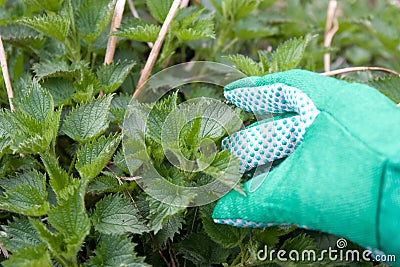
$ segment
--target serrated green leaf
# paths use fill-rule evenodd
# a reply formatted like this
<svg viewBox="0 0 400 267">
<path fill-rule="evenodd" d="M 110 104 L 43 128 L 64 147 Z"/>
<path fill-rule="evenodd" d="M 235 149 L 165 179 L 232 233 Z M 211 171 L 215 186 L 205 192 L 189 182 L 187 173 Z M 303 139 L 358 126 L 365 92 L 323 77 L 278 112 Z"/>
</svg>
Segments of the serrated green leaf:
<svg viewBox="0 0 400 267">
<path fill-rule="evenodd" d="M 3 267 L 52 267 L 53 265 L 50 258 L 50 255 L 45 245 L 41 245 L 41 246 L 29 248 L 22 249 L 12 254 L 8 260 L 2 262 Z"/>
<path fill-rule="evenodd" d="M 124 187 L 119 184 L 117 178 L 106 175 L 102 175 L 95 178 L 93 180 L 88 186 L 87 192 L 102 193 L 110 193 L 117 192 L 121 191 Z"/>
<path fill-rule="evenodd" d="M 226 57 L 229 61 L 233 62 L 238 69 L 244 73 L 249 76 L 262 76 L 264 73 L 260 65 L 252 59 L 248 57 L 243 55 L 238 54 L 236 55 L 231 55 Z"/>
<path fill-rule="evenodd" d="M 123 149 L 120 149 L 114 154 L 113 161 L 116 166 L 124 172 L 127 173 L 129 173 L 129 169 L 126 162 L 124 153 Z"/>
<path fill-rule="evenodd" d="M 82 178 L 86 180 L 91 180 L 98 175 L 108 162 L 116 150 L 121 140 L 121 135 L 108 136 L 110 137 L 101 136 L 98 140 L 93 140 L 85 144 L 78 150 L 77 155 L 77 161 L 75 166 L 79 173 Z"/>
<path fill-rule="evenodd" d="M 261 66 L 262 66 L 263 73 L 268 73 L 269 71 L 272 60 L 272 54 L 270 51 L 260 50 L 259 49 L 258 54 L 259 58 Z"/>
<path fill-rule="evenodd" d="M 249 232 L 249 230 L 244 228 L 238 228 L 214 223 L 212 219 L 212 210 L 215 205 L 209 204 L 211 205 L 202 206 L 200 209 L 201 218 L 202 220 L 204 229 L 208 236 L 215 242 L 221 245 L 226 248 L 232 248 L 238 246 L 246 236 Z"/>
<path fill-rule="evenodd" d="M 312 37 L 307 35 L 305 38 L 301 37 L 302 38 L 294 38 L 287 41 L 282 44 L 276 49 L 272 55 L 272 60 L 269 72 L 273 73 L 276 72 L 281 72 L 287 70 L 292 69 L 298 66 L 304 55 L 305 49 Z"/>
<path fill-rule="evenodd" d="M 0 196 L 0 208 L 6 210 L 30 216 L 41 216 L 46 214 L 50 206 L 47 201 L 46 180 L 46 176 L 37 172 L 36 170 L 31 170 L 17 175 L 17 176 L 4 179 L 0 179 L 0 186 L 5 189 L 4 196 Z"/>
<path fill-rule="evenodd" d="M 45 154 L 44 153 L 40 155 L 42 161 L 50 178 L 49 183 L 56 194 L 60 193 L 61 191 L 62 190 L 68 186 L 70 178 L 66 171 L 60 167 L 56 159 L 55 159 L 49 156 L 51 155 Z"/>
<path fill-rule="evenodd" d="M 107 119 L 108 113 L 112 98 L 112 95 L 108 95 L 108 96 L 101 98 L 96 99 L 86 104 L 82 104 L 75 109 L 71 111 L 65 119 L 63 124 L 62 131 L 67 135 L 73 139 L 79 142 L 85 142 L 96 137 L 102 133 L 107 129 L 109 123 Z"/>
<path fill-rule="evenodd" d="M 222 3 L 222 13 L 224 17 L 230 20 L 237 21 L 242 18 L 245 17 L 251 13 L 258 5 L 260 1 L 258 0 L 223 0 Z"/>
<path fill-rule="evenodd" d="M 150 138 L 156 141 L 161 141 L 161 135 L 164 123 L 166 119 L 171 112 L 176 109 L 177 105 L 177 93 L 173 93 L 161 101 L 154 104 L 147 119 L 147 125 Z"/>
<path fill-rule="evenodd" d="M 207 16 L 201 16 L 205 9 L 190 8 L 180 9 L 175 20 L 176 26 L 174 25 L 172 31 L 180 40 L 185 41 L 196 40 L 206 38 L 215 38 L 214 23 L 212 14 Z"/>
<path fill-rule="evenodd" d="M 136 63 L 125 60 L 126 61 L 119 61 L 115 64 L 113 63 L 101 66 L 97 71 L 97 76 L 103 90 L 103 92 L 107 94 L 112 93 L 118 89 L 124 81 L 132 69 L 135 64 Z"/>
<path fill-rule="evenodd" d="M 115 4 L 115 0 L 86 0 L 79 8 L 76 17 L 76 22 L 79 31 L 84 41 L 90 44 L 94 43 L 100 36 L 104 31 L 111 20 Z"/>
<path fill-rule="evenodd" d="M 113 35 L 125 38 L 143 42 L 153 42 L 157 39 L 159 32 L 161 28 L 159 25 L 152 24 L 148 24 L 140 23 L 141 24 L 133 25 L 123 25 L 120 29 L 113 33 Z"/>
<path fill-rule="evenodd" d="M 75 257 L 77 252 L 79 251 L 84 240 L 90 229 L 90 221 L 86 213 L 84 204 L 85 186 L 83 182 L 75 182 L 64 190 L 64 192 L 57 197 L 57 205 L 49 210 L 48 215 L 48 221 L 58 232 L 62 234 L 65 247 L 64 249 L 69 257 Z"/>
<path fill-rule="evenodd" d="M 155 237 L 159 244 L 163 245 L 164 247 L 169 239 L 172 243 L 173 242 L 175 234 L 178 234 L 182 228 L 182 223 L 184 223 L 184 216 L 181 214 L 177 214 L 168 218 L 163 225 L 162 229 L 155 235 Z"/>
<path fill-rule="evenodd" d="M 146 0 L 146 3 L 152 16 L 159 22 L 164 22 L 165 18 L 166 18 L 171 6 L 172 6 L 173 0 L 166 0 L 162 1 L 156 0 Z"/>
<path fill-rule="evenodd" d="M 25 249 L 39 246 L 44 243 L 39 237 L 38 233 L 26 217 L 16 217 L 6 225 L 2 226 L 4 233 L 3 235 L 0 235 L 0 240 L 3 244 L 6 249 L 13 253 L 21 249 Z"/>
<path fill-rule="evenodd" d="M 52 97 L 49 92 L 41 88 L 40 84 L 34 81 L 31 88 L 29 91 L 28 95 L 16 102 L 16 108 L 18 111 L 30 116 L 36 120 L 42 123 L 46 122 L 48 117 L 54 110 L 54 103 Z"/>
<path fill-rule="evenodd" d="M 40 238 L 47 246 L 49 250 L 58 255 L 70 257 L 70 255 L 68 255 L 68 251 L 65 251 L 66 247 L 63 245 L 65 245 L 63 241 L 64 238 L 62 233 L 54 233 L 48 229 L 48 227 L 39 220 L 35 219 L 29 219 L 30 222 L 33 227 L 38 234 Z"/>
<path fill-rule="evenodd" d="M 46 119 L 45 123 L 41 123 L 28 115 L 26 115 L 23 113 L 12 113 L 13 119 L 18 128 L 17 132 L 14 135 L 13 142 L 10 147 L 14 153 L 35 154 L 43 152 L 48 151 L 50 145 L 52 141 L 56 138 L 58 130 L 60 119 L 61 113 L 61 109 L 55 112 L 50 112 Z"/>
<path fill-rule="evenodd" d="M 148 231 L 147 227 L 143 223 L 138 214 L 138 210 L 131 201 L 118 195 L 110 195 L 103 198 L 103 199 L 96 203 L 96 208 L 92 214 L 91 219 L 96 230 L 104 234 L 119 234 L 130 233 L 141 234 Z"/>
<path fill-rule="evenodd" d="M 64 61 L 50 60 L 45 60 L 38 63 L 34 64 L 32 68 L 36 76 L 40 80 L 46 78 L 60 78 L 58 77 L 69 78 L 78 77 L 80 73 L 81 67 L 86 67 L 79 64 L 74 63 L 70 65 Z"/>
<path fill-rule="evenodd" d="M 56 106 L 67 105 L 71 103 L 71 98 L 75 90 L 73 84 L 68 79 L 64 78 L 48 78 L 42 83 L 42 87 L 46 89 L 52 96 L 54 102 L 54 106 Z"/>
<path fill-rule="evenodd" d="M 183 254 L 184 258 L 191 261 L 197 266 L 213 266 L 213 264 L 220 264 L 227 261 L 227 259 L 230 253 L 230 250 L 224 248 L 220 245 L 218 243 L 214 243 L 205 233 L 195 233 L 185 237 L 187 238 L 178 244 L 178 249 L 179 253 Z"/>
<path fill-rule="evenodd" d="M 316 245 L 313 239 L 309 236 L 305 234 L 300 234 L 295 237 L 286 239 L 285 241 L 279 249 L 287 251 L 296 250 L 300 252 L 306 250 L 316 250 Z"/>
<path fill-rule="evenodd" d="M 65 0 L 24 0 L 25 5 L 32 11 L 35 12 L 43 10 L 50 11 L 58 11 L 64 1 Z"/>
<path fill-rule="evenodd" d="M 184 211 L 186 209 L 183 207 L 175 206 L 164 203 L 159 201 L 152 198 L 148 198 L 150 210 L 150 213 L 148 218 L 149 220 L 149 226 L 152 231 L 156 234 L 163 228 L 165 224 L 171 216 L 178 214 Z"/>
<path fill-rule="evenodd" d="M 99 82 L 96 77 L 95 75 L 90 68 L 82 68 L 81 71 L 81 75 L 80 79 L 76 82 L 74 83 L 74 87 L 76 91 L 72 96 L 72 99 L 76 102 L 80 103 L 81 102 L 90 102 L 92 99 L 95 93 L 97 93 L 100 91 L 100 87 Z"/>
<path fill-rule="evenodd" d="M 368 81 L 367 84 L 377 89 L 383 94 L 385 95 L 397 104 L 400 103 L 400 77 L 398 76 L 394 76 L 390 75 L 383 78 L 379 78 L 372 80 Z"/>
<path fill-rule="evenodd" d="M 26 47 L 36 52 L 45 44 L 45 37 L 38 32 L 24 25 L 10 24 L 12 25 L 2 26 L 0 27 L 0 31 L 2 35 L 3 40 L 17 46 L 22 47 Z"/>
<path fill-rule="evenodd" d="M 215 34 L 212 28 L 211 27 L 206 30 L 198 30 L 194 28 L 182 29 L 175 30 L 173 33 L 177 36 L 180 40 L 185 41 L 197 40 L 205 38 L 215 38 Z"/>
<path fill-rule="evenodd" d="M 151 266 L 144 262 L 144 257 L 138 257 L 134 249 L 136 244 L 131 242 L 131 241 L 128 237 L 119 235 L 102 235 L 98 244 L 95 250 L 96 255 L 91 257 L 84 265 L 90 267 L 113 266 L 140 267 L 149 267 Z"/>
<path fill-rule="evenodd" d="M 68 36 L 70 29 L 71 19 L 66 15 L 41 15 L 43 16 L 38 16 L 31 18 L 24 18 L 18 21 L 18 22 L 22 24 L 30 27 L 42 33 L 47 36 L 51 37 L 63 43 L 64 43 Z"/>
<path fill-rule="evenodd" d="M 289 233 L 295 230 L 298 227 L 292 226 L 294 227 L 288 227 L 275 226 L 271 227 L 268 227 L 260 230 L 258 229 L 254 231 L 253 235 L 256 240 L 260 243 L 264 245 L 266 245 L 270 248 L 274 248 L 278 243 L 279 241 L 279 237 L 280 237 Z"/>
</svg>

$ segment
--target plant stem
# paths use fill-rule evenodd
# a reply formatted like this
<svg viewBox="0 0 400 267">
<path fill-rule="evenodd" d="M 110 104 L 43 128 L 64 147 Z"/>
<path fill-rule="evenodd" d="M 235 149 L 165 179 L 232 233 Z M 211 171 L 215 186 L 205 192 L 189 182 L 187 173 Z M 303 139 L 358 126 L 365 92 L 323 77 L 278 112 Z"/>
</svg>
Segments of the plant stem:
<svg viewBox="0 0 400 267">
<path fill-rule="evenodd" d="M 393 70 L 387 68 L 379 67 L 348 67 L 350 68 L 345 68 L 331 71 L 320 73 L 322 75 L 327 76 L 331 76 L 348 73 L 352 72 L 367 71 L 381 71 L 385 72 L 398 76 L 400 76 L 400 74 L 397 72 Z"/>
<path fill-rule="evenodd" d="M 10 108 L 10 109 L 13 113 L 15 110 L 13 103 L 13 99 L 14 97 L 12 87 L 8 70 L 7 60 L 6 59 L 6 55 L 1 35 L 0 36 L 0 55 L 1 67 L 7 92 Z"/>
<path fill-rule="evenodd" d="M 327 48 L 331 46 L 331 44 L 333 37 L 339 28 L 337 18 L 336 20 L 335 16 L 337 5 L 337 0 L 330 0 L 328 5 L 325 31 L 324 42 L 324 46 Z M 330 53 L 325 53 L 324 56 L 324 66 L 325 72 L 331 71 L 330 70 Z"/>
<path fill-rule="evenodd" d="M 143 69 L 137 86 L 132 98 L 135 99 L 140 95 L 141 89 L 146 82 L 150 75 L 156 61 L 162 45 L 165 37 L 167 35 L 170 25 L 180 6 L 181 0 L 174 0 L 166 18 L 162 26 L 156 41 L 155 41 L 154 45 L 146 62 L 144 69 Z"/>
<path fill-rule="evenodd" d="M 110 33 L 107 45 L 105 57 L 104 62 L 104 64 L 110 64 L 113 60 L 115 54 L 116 46 L 117 41 L 118 37 L 111 34 L 115 31 L 120 27 L 125 6 L 126 0 L 117 0 L 115 7 L 110 29 Z M 103 92 L 101 89 L 99 95 L 103 97 Z"/>
</svg>

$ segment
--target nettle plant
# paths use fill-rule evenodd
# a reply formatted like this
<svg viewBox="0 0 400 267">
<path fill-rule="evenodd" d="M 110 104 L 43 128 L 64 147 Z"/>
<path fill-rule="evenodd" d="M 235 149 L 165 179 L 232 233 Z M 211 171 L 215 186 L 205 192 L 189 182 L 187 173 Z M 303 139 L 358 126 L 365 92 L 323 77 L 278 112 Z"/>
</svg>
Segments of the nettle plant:
<svg viewBox="0 0 400 267">
<path fill-rule="evenodd" d="M 257 251 L 267 245 L 270 249 L 299 250 L 314 249 L 318 251 L 336 242 L 336 237 L 286 226 L 249 230 L 214 224 L 211 218 L 214 203 L 197 207 L 180 207 L 168 205 L 153 198 L 144 192 L 138 184 L 143 166 L 128 167 L 122 144 L 123 123 L 128 104 L 145 118 L 149 131 L 140 144 L 133 142 L 133 159 L 143 160 L 140 148 L 144 149 L 154 168 L 173 184 L 187 187 L 203 185 L 214 179 L 226 169 L 227 163 L 236 161 L 227 152 L 220 152 L 220 140 L 241 125 L 233 125 L 212 135 L 202 130 L 211 125 L 206 118 L 218 105 L 205 101 L 179 110 L 179 118 L 191 117 L 194 110 L 198 116 L 183 127 L 175 146 L 187 159 L 199 158 L 210 165 L 201 172 L 191 173 L 171 165 L 160 144 L 160 134 L 163 124 L 182 102 L 202 95 L 222 100 L 222 88 L 194 83 L 189 89 L 169 94 L 155 103 L 145 104 L 130 100 L 150 48 L 145 42 L 155 42 L 173 1 L 134 1 L 141 18 L 131 19 L 127 11 L 120 29 L 110 34 L 120 37 L 113 63 L 104 65 L 103 61 L 115 4 L 114 0 L 2 0 L 0 14 L 0 33 L 5 42 L 9 69 L 14 92 L 14 111 L 8 108 L 9 103 L 4 86 L 0 90 L 0 220 L 2 227 L 0 233 L 1 265 L 8 266 L 209 266 L 218 264 L 225 266 L 280 266 L 279 260 L 259 261 Z M 315 17 L 310 19 L 296 7 L 300 4 L 307 9 L 318 9 L 320 5 L 310 5 L 309 1 L 291 1 L 285 6 L 281 1 L 213 0 L 200 4 L 195 1 L 188 7 L 180 8 L 171 25 L 155 67 L 155 71 L 178 63 L 194 60 L 230 62 L 247 75 L 260 75 L 300 67 L 319 69 L 322 64 L 320 58 L 326 52 L 339 53 L 337 48 L 322 48 L 319 36 L 322 18 Z M 399 103 L 399 78 L 387 76 L 367 81 Z M 210 160 L 202 151 L 202 145 L 210 139 L 218 146 Z M 393 46 L 390 35 L 379 35 L 387 59 Z M 252 115 L 236 110 L 240 124 L 255 120 Z M 356 34 L 364 53 L 369 48 L 362 35 Z M 240 179 L 233 169 L 226 173 L 228 180 Z M 351 263 L 331 262 L 327 258 L 322 264 L 333 266 Z M 346 31 L 338 33 L 342 43 L 346 44 Z M 180 203 L 191 203 L 190 197 L 180 196 Z M 375 49 L 370 55 L 370 62 L 378 61 Z M 161 188 L 157 188 L 159 199 L 168 194 Z M 357 3 L 347 3 L 344 8 L 353 8 Z M 356 26 L 363 27 L 367 17 Z M 277 11 L 281 11 L 281 17 L 276 17 Z M 264 12 L 272 16 L 259 16 Z M 234 189 L 240 191 L 240 184 Z"/>
</svg>

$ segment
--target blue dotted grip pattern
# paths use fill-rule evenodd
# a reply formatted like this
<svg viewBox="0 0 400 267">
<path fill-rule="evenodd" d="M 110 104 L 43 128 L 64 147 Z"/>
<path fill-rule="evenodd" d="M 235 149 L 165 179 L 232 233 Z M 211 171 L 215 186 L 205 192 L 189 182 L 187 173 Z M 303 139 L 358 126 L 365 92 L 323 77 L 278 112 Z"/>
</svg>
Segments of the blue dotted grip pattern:
<svg viewBox="0 0 400 267">
<path fill-rule="evenodd" d="M 303 140 L 303 136 L 307 129 L 318 115 L 319 111 L 308 96 L 299 89 L 279 83 L 271 85 L 233 89 L 223 92 L 228 101 L 248 112 L 261 115 L 272 113 L 279 113 L 294 112 L 298 114 L 288 118 L 254 124 L 225 138 L 222 142 L 222 149 L 228 151 L 240 159 L 240 163 L 239 172 L 243 173 L 255 167 L 290 155 L 294 150 Z"/>
</svg>

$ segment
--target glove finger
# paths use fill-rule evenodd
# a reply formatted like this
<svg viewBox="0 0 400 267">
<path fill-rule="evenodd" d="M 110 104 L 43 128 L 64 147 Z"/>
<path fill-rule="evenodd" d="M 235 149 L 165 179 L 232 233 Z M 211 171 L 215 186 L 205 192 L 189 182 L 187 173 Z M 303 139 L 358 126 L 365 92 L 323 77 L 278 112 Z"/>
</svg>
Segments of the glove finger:
<svg viewBox="0 0 400 267">
<path fill-rule="evenodd" d="M 253 87 L 255 86 L 248 86 L 245 84 L 238 84 L 248 87 L 233 87 L 228 85 L 225 89 L 224 94 L 228 101 L 244 110 L 255 114 L 264 115 L 270 113 L 276 113 L 295 112 L 299 114 L 301 122 L 307 127 L 311 124 L 319 112 L 311 99 L 303 92 L 300 89 L 286 85 L 282 83 L 275 83 L 273 84 L 269 84 Z M 250 79 L 249 77 L 242 80 Z"/>
<path fill-rule="evenodd" d="M 302 122 L 300 115 L 267 122 L 262 122 L 253 124 L 246 128 L 223 139 L 222 144 L 222 149 L 226 150 L 236 156 L 240 161 L 239 172 L 243 173 L 255 167 L 287 156 L 291 154 L 297 146 L 301 144 L 305 132 L 306 124 Z"/>
</svg>

